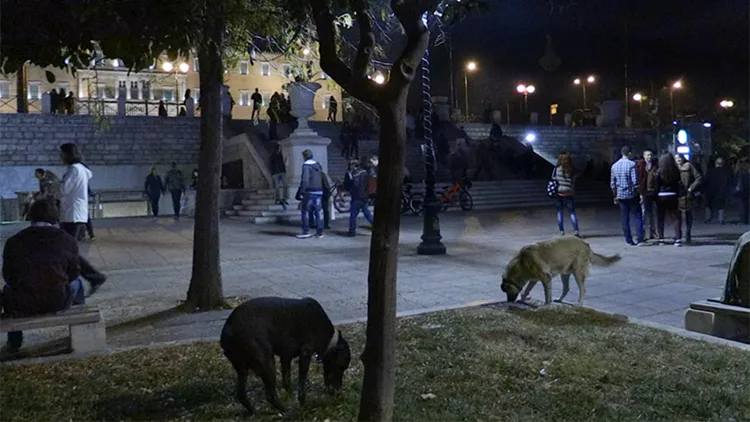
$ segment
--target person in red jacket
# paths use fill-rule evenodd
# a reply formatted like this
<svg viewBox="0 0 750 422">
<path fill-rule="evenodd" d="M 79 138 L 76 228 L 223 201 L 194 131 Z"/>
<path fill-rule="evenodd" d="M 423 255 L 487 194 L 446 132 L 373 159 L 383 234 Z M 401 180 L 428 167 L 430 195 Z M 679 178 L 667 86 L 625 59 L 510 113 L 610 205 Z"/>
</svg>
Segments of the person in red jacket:
<svg viewBox="0 0 750 422">
<path fill-rule="evenodd" d="M 77 240 L 59 228 L 59 212 L 57 206 L 47 198 L 33 203 L 29 212 L 31 226 L 7 239 L 4 248 L 2 274 L 6 284 L 2 293 L 2 306 L 6 315 L 12 317 L 24 317 L 57 312 L 72 306 L 84 303 L 84 291 L 81 278 L 81 270 Z M 1 352 L 8 353 L 18 352 L 23 340 L 22 331 L 8 332 L 8 342 Z"/>
</svg>

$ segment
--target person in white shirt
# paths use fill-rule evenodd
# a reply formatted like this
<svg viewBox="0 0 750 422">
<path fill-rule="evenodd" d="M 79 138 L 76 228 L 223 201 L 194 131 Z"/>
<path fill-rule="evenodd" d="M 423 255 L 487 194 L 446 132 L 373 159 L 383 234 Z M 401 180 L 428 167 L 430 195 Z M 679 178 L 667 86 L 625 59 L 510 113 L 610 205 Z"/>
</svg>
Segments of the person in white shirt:
<svg viewBox="0 0 750 422">
<path fill-rule="evenodd" d="M 76 239 L 78 239 L 80 234 L 85 228 L 89 215 L 88 197 L 89 187 L 89 181 L 92 176 L 92 172 L 85 166 L 81 162 L 80 154 L 76 145 L 72 143 L 67 143 L 60 146 L 60 155 L 63 162 L 68 166 L 61 182 L 60 225 L 61 228 Z"/>
</svg>

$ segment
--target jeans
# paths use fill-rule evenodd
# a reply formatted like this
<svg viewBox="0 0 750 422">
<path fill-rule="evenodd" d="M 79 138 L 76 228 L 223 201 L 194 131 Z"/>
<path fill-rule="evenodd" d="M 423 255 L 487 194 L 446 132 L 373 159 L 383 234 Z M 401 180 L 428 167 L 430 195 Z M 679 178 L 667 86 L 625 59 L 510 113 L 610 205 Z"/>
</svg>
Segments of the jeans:
<svg viewBox="0 0 750 422">
<path fill-rule="evenodd" d="M 560 233 L 564 232 L 564 219 L 563 212 L 566 207 L 568 209 L 573 228 L 575 233 L 579 232 L 578 220 L 575 211 L 575 205 L 573 196 L 556 196 L 557 220 L 558 226 Z"/>
<path fill-rule="evenodd" d="M 684 219 L 686 228 L 685 233 L 685 237 L 687 241 L 691 241 L 691 236 L 693 221 L 693 211 L 691 210 L 685 210 L 681 212 L 685 213 L 684 214 Z"/>
<path fill-rule="evenodd" d="M 315 224 L 317 234 L 322 234 L 323 230 L 322 217 L 322 193 L 308 193 L 303 194 L 303 199 L 301 205 L 301 214 L 302 230 L 303 234 L 308 234 L 310 230 L 310 222 L 309 215 L 314 212 Z"/>
<path fill-rule="evenodd" d="M 85 228 L 86 223 L 80 223 L 64 222 L 60 224 L 60 228 L 67 233 L 73 237 L 77 240 Z"/>
<path fill-rule="evenodd" d="M 372 225 L 374 222 L 372 214 L 370 213 L 368 200 L 352 199 L 350 208 L 349 227 L 349 233 L 353 235 L 356 231 L 356 226 L 357 218 L 361 210 L 364 215 L 367 221 Z"/>
<path fill-rule="evenodd" d="M 174 215 L 175 217 L 179 217 L 180 215 L 181 206 L 182 190 L 180 189 L 175 189 L 170 191 L 172 199 Z"/>
<path fill-rule="evenodd" d="M 94 238 L 94 233 L 92 221 L 90 216 L 86 224 L 86 230 L 88 234 L 89 238 Z"/>
<path fill-rule="evenodd" d="M 330 210 L 329 205 L 330 201 L 330 197 L 323 195 L 321 199 L 322 207 L 322 214 L 323 218 L 324 228 L 328 229 L 330 222 Z M 310 212 L 309 215 L 310 223 L 310 227 L 316 227 L 314 218 L 314 212 Z"/>
<path fill-rule="evenodd" d="M 657 233 L 657 197 L 653 195 L 643 195 L 643 201 L 641 205 L 643 216 L 644 232 L 646 227 L 650 228 L 649 229 L 649 233 L 653 238 Z"/>
<path fill-rule="evenodd" d="M 68 308 L 73 305 L 83 305 L 85 302 L 84 288 L 80 277 L 73 280 L 69 283 L 70 298 L 70 302 L 63 310 Z M 7 339 L 9 347 L 20 348 L 23 342 L 23 336 L 22 331 L 14 331 L 12 332 L 8 332 Z M 10 285 L 6 285 L 3 293 L 7 294 L 10 289 Z"/>
<path fill-rule="evenodd" d="M 272 175 L 273 186 L 275 194 L 275 199 L 277 202 L 281 202 L 285 200 L 286 183 L 285 182 L 285 173 L 277 173 Z"/>
<path fill-rule="evenodd" d="M 639 200 L 637 197 L 635 198 L 619 199 L 619 203 L 621 219 L 622 229 L 627 243 L 633 243 L 630 225 L 630 218 L 631 214 L 635 217 L 636 231 L 636 243 L 641 243 L 644 239 L 644 233 L 643 222 Z"/>
<path fill-rule="evenodd" d="M 152 213 L 154 217 L 158 217 L 159 213 L 159 208 L 160 194 L 158 195 L 153 195 L 149 196 L 149 199 L 151 206 Z"/>
<path fill-rule="evenodd" d="M 678 199 L 676 195 L 669 196 L 658 196 L 658 236 L 660 240 L 664 239 L 664 234 L 665 216 L 668 214 L 673 224 L 674 228 L 673 230 L 674 234 L 673 240 L 677 241 L 681 239 L 682 235 L 681 229 L 682 229 L 681 213 L 678 207 Z"/>
</svg>

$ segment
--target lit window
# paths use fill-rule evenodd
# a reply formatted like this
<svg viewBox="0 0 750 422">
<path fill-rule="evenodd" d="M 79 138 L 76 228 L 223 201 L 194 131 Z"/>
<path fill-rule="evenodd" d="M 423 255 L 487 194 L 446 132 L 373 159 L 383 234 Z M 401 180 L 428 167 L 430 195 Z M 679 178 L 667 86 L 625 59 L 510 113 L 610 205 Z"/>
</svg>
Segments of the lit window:
<svg viewBox="0 0 750 422">
<path fill-rule="evenodd" d="M 200 89 L 196 88 L 191 90 L 191 92 L 194 99 L 196 105 L 200 98 Z"/>
<path fill-rule="evenodd" d="M 262 106 L 268 106 L 270 103 L 270 99 L 271 93 L 269 92 L 263 92 L 261 93 L 262 101 Z"/>
<path fill-rule="evenodd" d="M 291 66 L 287 64 L 283 64 L 282 67 L 282 76 L 289 78 L 293 75 L 290 74 L 292 73 Z"/>
<path fill-rule="evenodd" d="M 329 78 L 328 77 L 326 73 L 325 72 L 321 72 L 321 79 L 325 80 Z"/>
<path fill-rule="evenodd" d="M 241 61 L 240 63 L 239 61 L 239 74 L 243 75 L 247 75 L 249 72 L 249 62 L 245 61 Z"/>
<path fill-rule="evenodd" d="M 10 82 L 8 81 L 0 81 L 0 99 L 6 99 L 10 98 Z"/>
<path fill-rule="evenodd" d="M 324 109 L 328 108 L 329 106 L 329 95 L 322 95 L 321 107 Z"/>
<path fill-rule="evenodd" d="M 140 97 L 140 93 L 137 81 L 131 81 L 130 84 L 130 88 L 128 92 L 128 98 L 134 100 L 138 100 Z"/>
<path fill-rule="evenodd" d="M 59 93 L 61 89 L 65 96 L 67 96 L 69 89 L 69 83 L 67 82 L 58 82 L 56 85 L 56 91 Z"/>
<path fill-rule="evenodd" d="M 36 100 L 41 99 L 41 82 L 29 82 L 28 85 L 28 89 L 27 98 L 31 100 Z"/>
<path fill-rule="evenodd" d="M 173 87 L 164 87 L 163 90 L 162 96 L 162 100 L 169 102 L 173 102 L 176 100 L 175 97 L 175 88 Z"/>
<path fill-rule="evenodd" d="M 262 63 L 261 66 L 261 75 L 264 76 L 270 76 L 271 71 L 270 70 L 270 64 L 268 63 Z"/>
<path fill-rule="evenodd" d="M 151 100 L 153 99 L 149 81 L 141 81 L 141 99 L 147 100 Z"/>
<path fill-rule="evenodd" d="M 193 68 L 195 72 L 199 72 L 200 71 L 199 64 L 199 60 L 198 58 L 194 58 L 193 63 Z"/>
<path fill-rule="evenodd" d="M 103 84 L 97 84 L 96 87 L 96 97 L 102 99 L 106 99 L 107 97 L 107 93 L 106 84 L 101 83 Z"/>
<path fill-rule="evenodd" d="M 249 91 L 245 90 L 241 90 L 240 93 L 239 105 L 242 106 L 249 106 L 250 104 L 250 95 Z"/>
</svg>

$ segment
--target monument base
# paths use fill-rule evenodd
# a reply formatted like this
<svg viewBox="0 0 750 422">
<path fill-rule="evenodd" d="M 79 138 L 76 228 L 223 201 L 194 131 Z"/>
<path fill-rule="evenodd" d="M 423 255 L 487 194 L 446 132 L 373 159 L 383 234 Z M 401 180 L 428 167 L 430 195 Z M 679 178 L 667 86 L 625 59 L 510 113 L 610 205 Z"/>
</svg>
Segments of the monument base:
<svg viewBox="0 0 750 422">
<path fill-rule="evenodd" d="M 728 305 L 719 302 L 709 301 L 692 302 L 685 315 L 685 329 L 696 332 L 750 344 L 750 308 Z"/>
</svg>

